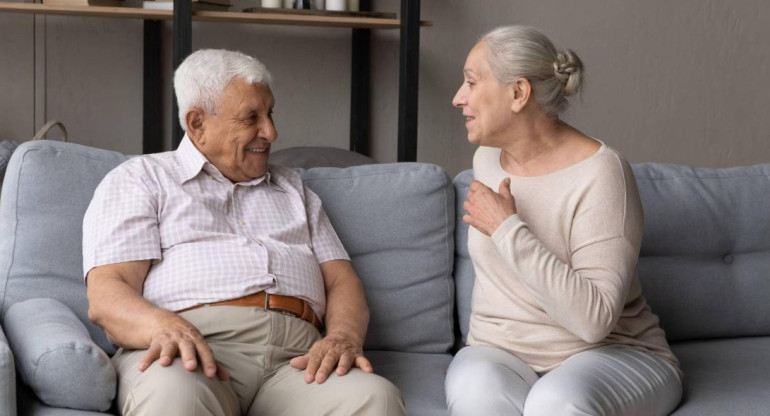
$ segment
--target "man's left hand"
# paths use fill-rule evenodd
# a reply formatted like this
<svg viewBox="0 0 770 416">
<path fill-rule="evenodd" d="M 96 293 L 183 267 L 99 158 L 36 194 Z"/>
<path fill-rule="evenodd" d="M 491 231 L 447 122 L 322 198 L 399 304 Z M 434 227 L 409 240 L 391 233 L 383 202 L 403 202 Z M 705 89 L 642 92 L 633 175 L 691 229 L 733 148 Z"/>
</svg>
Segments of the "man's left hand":
<svg viewBox="0 0 770 416">
<path fill-rule="evenodd" d="M 339 377 L 348 373 L 351 368 L 355 366 L 368 373 L 372 373 L 372 365 L 364 356 L 361 346 L 354 342 L 344 334 L 335 334 L 331 333 L 314 344 L 306 355 L 293 358 L 289 364 L 296 369 L 305 370 L 305 379 L 306 383 L 316 382 L 320 385 L 327 380 L 336 366 L 336 372 Z"/>
</svg>

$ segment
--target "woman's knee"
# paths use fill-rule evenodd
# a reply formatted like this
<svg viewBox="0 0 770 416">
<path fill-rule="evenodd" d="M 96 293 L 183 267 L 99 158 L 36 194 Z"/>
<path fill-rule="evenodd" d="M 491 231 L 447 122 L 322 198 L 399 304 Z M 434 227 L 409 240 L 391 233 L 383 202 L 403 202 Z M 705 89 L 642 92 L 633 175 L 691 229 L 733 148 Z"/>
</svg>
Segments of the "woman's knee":
<svg viewBox="0 0 770 416">
<path fill-rule="evenodd" d="M 455 358 L 450 367 L 445 383 L 447 405 L 450 415 L 456 416 L 473 415 L 521 415 L 525 398 L 529 389 L 529 384 L 512 368 L 490 357 L 482 351 L 464 350 Z"/>
</svg>

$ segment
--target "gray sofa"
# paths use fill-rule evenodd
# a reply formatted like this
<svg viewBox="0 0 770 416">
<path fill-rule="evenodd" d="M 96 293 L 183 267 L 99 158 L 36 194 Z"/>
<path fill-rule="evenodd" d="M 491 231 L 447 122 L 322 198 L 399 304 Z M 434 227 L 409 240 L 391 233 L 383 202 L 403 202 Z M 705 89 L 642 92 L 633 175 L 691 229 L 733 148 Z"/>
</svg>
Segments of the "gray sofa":
<svg viewBox="0 0 770 416">
<path fill-rule="evenodd" d="M 765 301 L 770 291 L 770 165 L 722 170 L 701 170 L 671 165 L 645 164 L 634 166 L 645 210 L 645 231 L 639 270 L 646 294 L 670 339 L 685 371 L 685 399 L 674 415 L 770 415 L 770 304 Z M 368 165 L 345 168 L 315 168 L 302 171 L 306 183 L 318 193 L 363 282 L 372 314 L 365 349 L 376 371 L 395 383 L 402 390 L 410 416 L 446 415 L 442 382 L 453 353 L 467 333 L 473 272 L 466 246 L 467 227 L 456 216 L 473 174 L 467 170 L 451 180 L 440 167 L 427 164 L 407 163 Z M 86 319 L 87 305 L 81 275 L 81 220 L 96 185 L 107 172 L 127 157 L 118 153 L 59 142 L 24 143 L 13 155 L 0 196 L 0 320 L 8 340 L 0 330 L 0 415 L 82 415 L 115 414 L 111 404 L 115 389 L 114 372 L 107 357 L 115 351 L 101 330 Z"/>
</svg>

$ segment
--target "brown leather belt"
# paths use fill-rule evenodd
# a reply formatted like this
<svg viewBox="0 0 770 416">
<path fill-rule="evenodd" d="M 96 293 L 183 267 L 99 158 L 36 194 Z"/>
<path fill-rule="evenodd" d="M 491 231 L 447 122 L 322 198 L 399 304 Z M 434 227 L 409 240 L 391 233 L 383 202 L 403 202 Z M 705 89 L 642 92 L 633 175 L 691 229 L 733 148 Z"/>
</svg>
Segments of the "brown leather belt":
<svg viewBox="0 0 770 416">
<path fill-rule="evenodd" d="M 262 291 L 257 293 L 238 298 L 198 305 L 178 311 L 177 313 L 185 312 L 207 306 L 231 306 L 256 307 L 280 312 L 294 316 L 312 324 L 321 331 L 321 321 L 314 312 L 308 302 L 298 298 L 287 296 L 271 294 Z"/>
</svg>

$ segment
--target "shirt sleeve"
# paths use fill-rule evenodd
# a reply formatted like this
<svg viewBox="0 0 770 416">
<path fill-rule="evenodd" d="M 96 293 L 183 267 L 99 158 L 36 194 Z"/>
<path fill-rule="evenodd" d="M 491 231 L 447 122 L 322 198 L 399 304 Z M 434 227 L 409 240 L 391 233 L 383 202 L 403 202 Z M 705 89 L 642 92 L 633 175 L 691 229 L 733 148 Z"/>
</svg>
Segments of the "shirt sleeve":
<svg viewBox="0 0 770 416">
<path fill-rule="evenodd" d="M 305 201 L 312 248 L 319 264 L 329 261 L 338 259 L 347 260 L 351 260 L 332 226 L 330 221 L 323 208 L 320 198 L 311 190 L 304 185 Z"/>
<path fill-rule="evenodd" d="M 141 178 L 134 172 L 121 166 L 109 173 L 97 188 L 83 220 L 83 269 L 85 277 L 92 268 L 104 265 L 139 260 L 160 260 L 162 256 L 158 223 L 158 203 L 155 195 Z"/>
<path fill-rule="evenodd" d="M 641 207 L 635 185 L 626 186 L 629 172 L 625 172 L 615 183 L 619 186 L 612 185 L 612 180 L 597 185 L 599 189 L 588 193 L 572 219 L 571 227 L 569 264 L 560 260 L 540 242 L 517 214 L 509 218 L 493 233 L 492 239 L 508 265 L 512 267 L 549 316 L 565 328 L 587 342 L 596 343 L 605 338 L 615 326 L 625 305 L 628 290 L 635 273 L 640 245 L 642 224 Z"/>
</svg>

